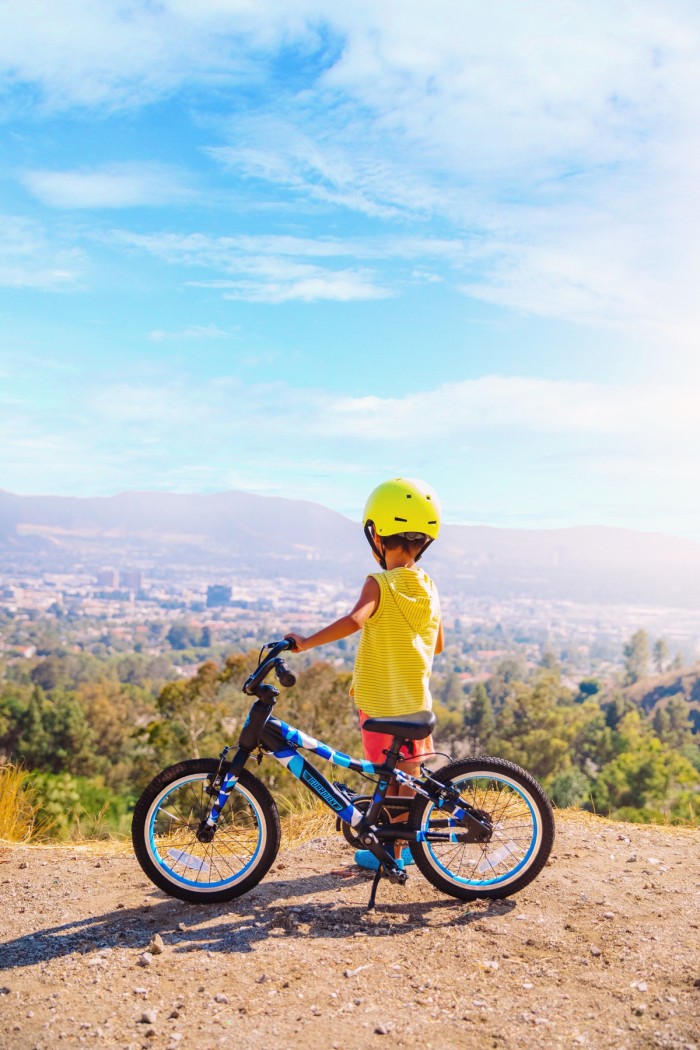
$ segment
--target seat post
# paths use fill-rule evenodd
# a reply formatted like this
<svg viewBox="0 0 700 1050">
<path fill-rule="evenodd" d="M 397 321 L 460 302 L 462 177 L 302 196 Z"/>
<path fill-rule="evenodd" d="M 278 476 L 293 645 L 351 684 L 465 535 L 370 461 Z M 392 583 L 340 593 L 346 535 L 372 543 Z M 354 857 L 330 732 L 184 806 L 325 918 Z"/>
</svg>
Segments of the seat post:
<svg viewBox="0 0 700 1050">
<path fill-rule="evenodd" d="M 399 761 L 401 748 L 406 741 L 401 736 L 394 736 L 391 746 L 386 755 L 386 763 L 394 770 Z"/>
</svg>

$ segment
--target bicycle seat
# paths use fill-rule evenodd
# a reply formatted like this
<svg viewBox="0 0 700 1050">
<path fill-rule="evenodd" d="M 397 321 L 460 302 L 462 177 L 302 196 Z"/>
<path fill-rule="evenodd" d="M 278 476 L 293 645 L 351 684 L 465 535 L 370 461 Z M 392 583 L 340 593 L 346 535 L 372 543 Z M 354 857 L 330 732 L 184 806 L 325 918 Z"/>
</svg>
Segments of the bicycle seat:
<svg viewBox="0 0 700 1050">
<path fill-rule="evenodd" d="M 362 725 L 363 730 L 381 733 L 409 740 L 418 740 L 423 739 L 430 735 L 436 724 L 437 719 L 432 711 L 426 710 L 397 717 L 379 717 L 367 718 Z"/>
</svg>

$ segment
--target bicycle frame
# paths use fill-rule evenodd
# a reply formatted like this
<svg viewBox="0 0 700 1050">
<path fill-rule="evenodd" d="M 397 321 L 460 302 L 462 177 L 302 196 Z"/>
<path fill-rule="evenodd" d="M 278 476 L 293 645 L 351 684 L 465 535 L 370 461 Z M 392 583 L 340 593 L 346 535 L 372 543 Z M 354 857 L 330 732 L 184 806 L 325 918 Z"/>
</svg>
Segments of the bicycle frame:
<svg viewBox="0 0 700 1050">
<path fill-rule="evenodd" d="M 446 792 L 444 786 L 427 775 L 420 779 L 396 768 L 401 741 L 395 740 L 385 763 L 377 764 L 361 759 L 355 759 L 275 717 L 269 716 L 259 736 L 259 747 L 287 768 L 294 777 L 304 784 L 341 820 L 347 823 L 360 834 L 371 831 L 380 841 L 487 841 L 491 831 L 470 806 L 459 805 Z M 411 830 L 403 825 L 394 828 L 376 825 L 392 779 L 418 793 L 433 800 L 440 809 L 444 809 L 451 819 L 444 822 L 445 827 L 449 826 L 454 829 L 448 832 Z M 334 764 L 367 775 L 377 775 L 379 779 L 366 814 L 359 810 L 345 793 L 326 779 L 322 773 L 299 752 L 300 747 Z M 213 829 L 237 779 L 236 773 L 231 770 L 224 774 L 216 801 L 206 821 L 207 826 Z"/>
</svg>

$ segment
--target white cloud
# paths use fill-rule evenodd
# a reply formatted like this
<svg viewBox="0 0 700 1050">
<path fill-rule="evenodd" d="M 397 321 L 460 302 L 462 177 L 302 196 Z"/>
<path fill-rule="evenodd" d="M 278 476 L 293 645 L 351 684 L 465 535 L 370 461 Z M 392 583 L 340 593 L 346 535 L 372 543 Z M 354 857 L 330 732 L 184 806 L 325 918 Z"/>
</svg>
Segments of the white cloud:
<svg viewBox="0 0 700 1050">
<path fill-rule="evenodd" d="M 190 286 L 221 289 L 224 298 L 265 303 L 279 303 L 292 300 L 307 301 L 331 300 L 341 302 L 387 298 L 395 293 L 385 285 L 374 271 L 364 267 L 332 269 L 307 261 L 315 255 L 324 259 L 332 255 L 344 256 L 355 251 L 353 247 L 325 240 L 317 242 L 289 237 L 228 237 L 214 238 L 199 234 L 185 235 L 139 235 L 118 231 L 111 234 L 114 242 L 149 253 L 171 264 L 208 269 L 227 274 L 226 278 L 188 282 Z"/>
<path fill-rule="evenodd" d="M 191 325 L 182 330 L 176 331 L 154 330 L 149 333 L 150 340 L 155 342 L 172 341 L 183 341 L 188 342 L 193 341 L 230 339 L 231 333 L 214 325 Z"/>
<path fill-rule="evenodd" d="M 698 391 L 689 387 L 617 385 L 498 376 L 494 375 L 454 383 L 397 398 L 364 397 L 338 398 L 328 403 L 312 424 L 324 435 L 332 434 L 364 441 L 422 441 L 451 440 L 476 432 L 501 430 L 554 435 L 585 435 L 609 441 L 619 438 L 635 443 L 638 448 L 670 443 L 695 448 L 700 445 L 700 417 L 697 412 Z"/>
<path fill-rule="evenodd" d="M 59 291 L 73 288 L 80 282 L 85 265 L 84 253 L 79 248 L 65 246 L 60 240 L 56 240 L 39 224 L 21 217 L 3 216 L 0 222 L 0 287 L 38 289 L 48 291 Z"/>
<path fill-rule="evenodd" d="M 0 4 L 0 64 L 7 86 L 30 84 L 40 90 L 43 103 L 52 108 L 74 105 L 113 107 L 139 105 L 164 97 L 185 85 L 201 83 L 217 86 L 251 81 L 259 76 L 259 55 L 278 46 L 287 33 L 306 34 L 291 5 L 276 4 L 274 13 L 248 0 L 166 0 L 156 5 L 133 3 L 127 0 L 62 0 L 60 14 L 51 0 L 26 0 L 20 5 Z"/>
<path fill-rule="evenodd" d="M 36 170 L 23 173 L 22 181 L 31 194 L 50 207 L 74 209 L 108 209 L 141 206 L 164 206 L 191 200 L 193 195 L 180 174 L 164 166 L 153 164 L 116 164 L 92 170 L 47 171 Z"/>
<path fill-rule="evenodd" d="M 201 286 L 211 286 L 224 289 L 222 298 L 272 304 L 293 301 L 315 302 L 325 300 L 340 302 L 389 298 L 392 292 L 372 282 L 370 277 L 350 270 L 334 271 L 322 271 L 318 268 L 304 267 L 303 272 L 293 276 L 288 274 L 280 280 L 275 280 L 269 272 L 264 279 L 223 282 L 189 282 Z"/>
</svg>

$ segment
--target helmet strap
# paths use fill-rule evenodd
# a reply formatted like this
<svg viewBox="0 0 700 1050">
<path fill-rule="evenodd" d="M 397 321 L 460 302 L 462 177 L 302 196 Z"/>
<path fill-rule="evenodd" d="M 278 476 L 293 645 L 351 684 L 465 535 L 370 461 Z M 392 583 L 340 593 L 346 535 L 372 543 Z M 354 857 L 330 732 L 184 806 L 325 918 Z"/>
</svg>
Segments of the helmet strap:
<svg viewBox="0 0 700 1050">
<path fill-rule="evenodd" d="M 419 552 L 415 557 L 414 561 L 418 562 L 422 556 L 428 548 L 433 542 L 433 538 L 428 538 L 427 540 Z"/>
<path fill-rule="evenodd" d="M 372 523 L 368 521 L 364 527 L 364 533 L 372 550 L 378 559 L 382 569 L 386 571 L 386 560 L 383 551 L 376 546 L 372 533 Z"/>
</svg>

